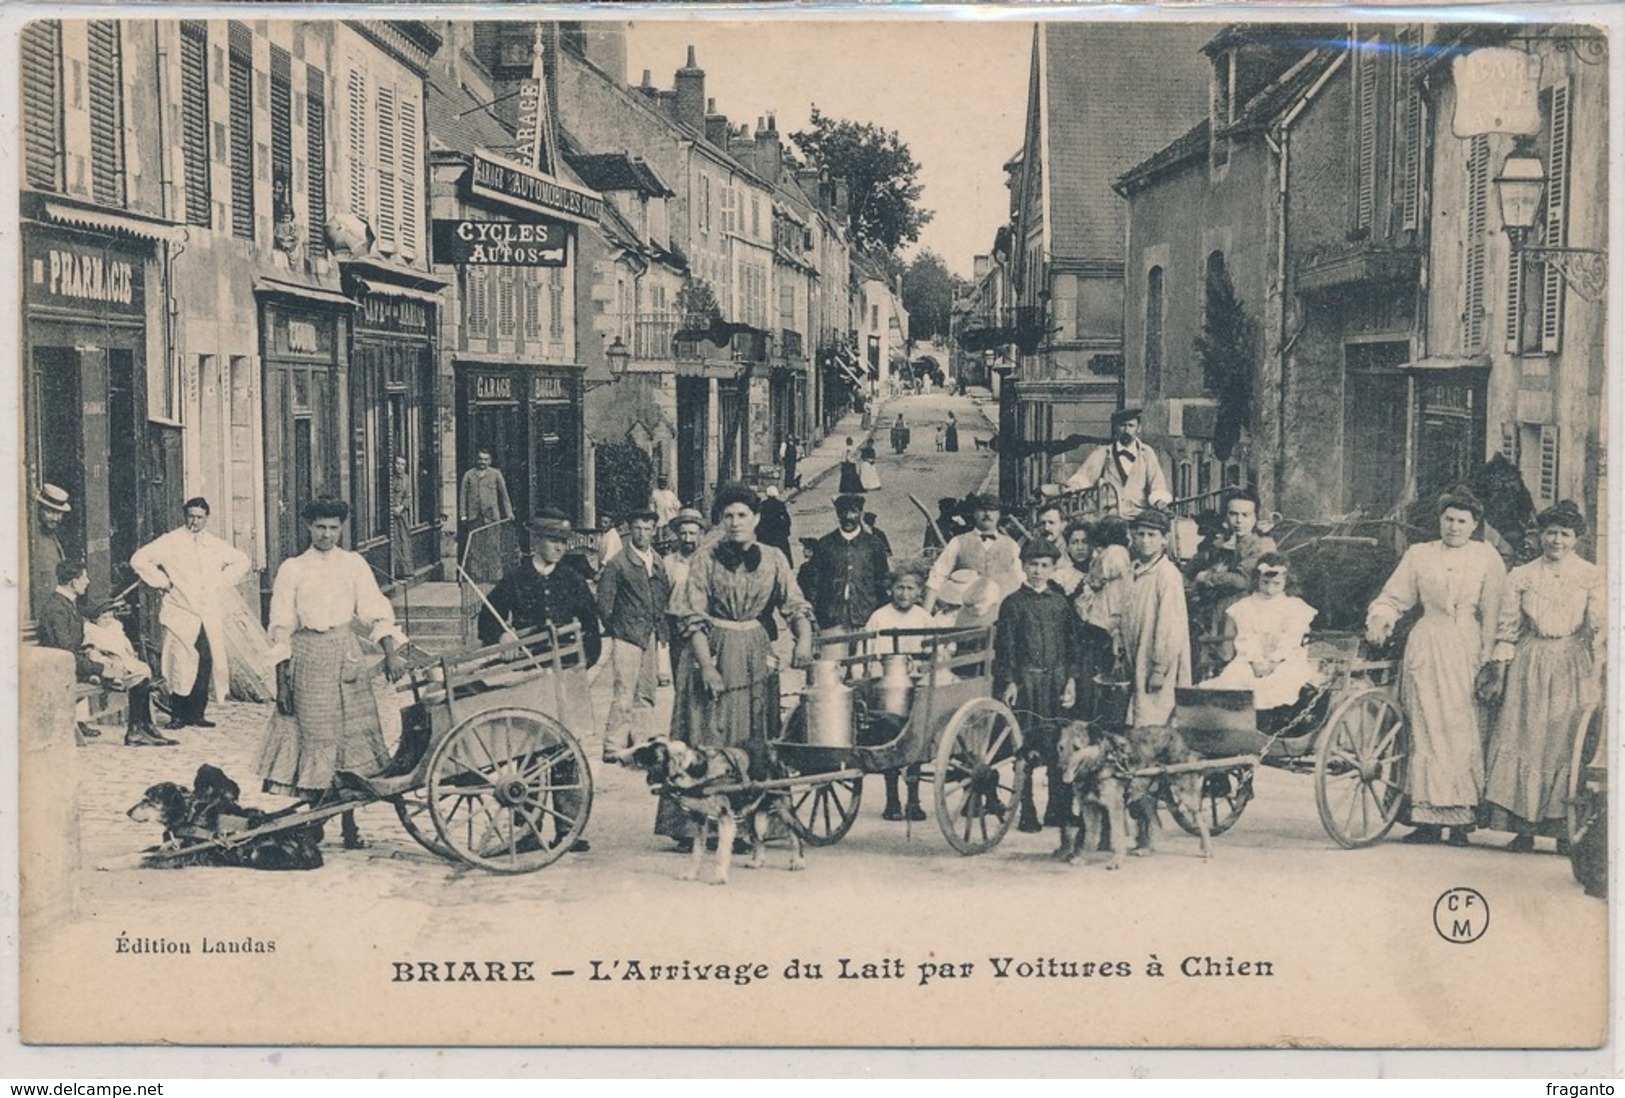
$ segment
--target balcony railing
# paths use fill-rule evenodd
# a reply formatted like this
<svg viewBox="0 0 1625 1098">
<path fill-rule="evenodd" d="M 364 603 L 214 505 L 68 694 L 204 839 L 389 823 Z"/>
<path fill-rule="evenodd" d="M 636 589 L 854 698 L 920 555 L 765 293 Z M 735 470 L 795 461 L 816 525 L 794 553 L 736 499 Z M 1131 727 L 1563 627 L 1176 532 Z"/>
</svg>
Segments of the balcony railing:
<svg viewBox="0 0 1625 1098">
<path fill-rule="evenodd" d="M 674 356 L 673 337 L 680 327 L 677 315 L 673 313 L 655 313 L 651 314 L 639 314 L 632 320 L 631 357 L 637 361 L 671 360 Z"/>
</svg>

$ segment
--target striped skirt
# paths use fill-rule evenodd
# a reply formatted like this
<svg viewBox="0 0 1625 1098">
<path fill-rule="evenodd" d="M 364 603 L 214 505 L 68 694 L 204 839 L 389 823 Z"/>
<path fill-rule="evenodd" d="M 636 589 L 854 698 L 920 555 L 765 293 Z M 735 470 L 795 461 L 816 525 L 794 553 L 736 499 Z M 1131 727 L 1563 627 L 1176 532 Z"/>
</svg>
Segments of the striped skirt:
<svg viewBox="0 0 1625 1098">
<path fill-rule="evenodd" d="M 356 636 L 347 627 L 324 633 L 297 631 L 292 638 L 292 669 L 295 716 L 273 712 L 257 764 L 266 792 L 309 797 L 331 787 L 336 770 L 353 771 L 368 777 L 383 771 L 389 761 L 369 667 Z"/>
</svg>

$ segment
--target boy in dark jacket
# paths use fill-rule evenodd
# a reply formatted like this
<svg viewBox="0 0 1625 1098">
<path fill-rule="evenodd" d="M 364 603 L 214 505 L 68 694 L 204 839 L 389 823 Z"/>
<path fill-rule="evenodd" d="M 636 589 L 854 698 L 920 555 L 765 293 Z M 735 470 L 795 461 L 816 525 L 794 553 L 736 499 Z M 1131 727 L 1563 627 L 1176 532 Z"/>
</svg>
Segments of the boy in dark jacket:
<svg viewBox="0 0 1625 1098">
<path fill-rule="evenodd" d="M 1058 825 L 1064 817 L 1065 807 L 1055 749 L 1056 730 L 1074 701 L 1081 643 L 1079 620 L 1068 599 L 1051 580 L 1060 551 L 1051 541 L 1039 538 L 1026 543 L 1019 554 L 1026 583 L 1003 600 L 994 635 L 994 693 L 1015 712 L 1029 746 L 1048 768 L 1047 805 L 1042 824 L 1035 809 L 1031 770 L 1024 775 L 1019 831 L 1038 832 L 1044 824 Z"/>
</svg>

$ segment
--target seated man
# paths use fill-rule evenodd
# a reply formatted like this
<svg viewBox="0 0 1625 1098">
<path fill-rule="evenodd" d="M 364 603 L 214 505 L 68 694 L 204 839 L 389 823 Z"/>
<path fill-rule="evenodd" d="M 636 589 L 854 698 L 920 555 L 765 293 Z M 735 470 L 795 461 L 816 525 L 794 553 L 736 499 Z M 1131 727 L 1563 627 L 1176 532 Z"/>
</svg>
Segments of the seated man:
<svg viewBox="0 0 1625 1098">
<path fill-rule="evenodd" d="M 77 681 L 107 685 L 128 693 L 125 746 L 173 746 L 179 742 L 159 735 L 152 721 L 150 699 L 150 669 L 136 657 L 117 622 L 108 615 L 88 626 L 92 639 L 87 643 L 87 623 L 79 611 L 79 602 L 90 585 L 85 565 L 76 560 L 63 560 L 55 566 L 57 586 L 36 610 L 40 645 L 74 653 Z M 80 735 L 97 735 L 94 729 L 81 725 Z"/>
</svg>

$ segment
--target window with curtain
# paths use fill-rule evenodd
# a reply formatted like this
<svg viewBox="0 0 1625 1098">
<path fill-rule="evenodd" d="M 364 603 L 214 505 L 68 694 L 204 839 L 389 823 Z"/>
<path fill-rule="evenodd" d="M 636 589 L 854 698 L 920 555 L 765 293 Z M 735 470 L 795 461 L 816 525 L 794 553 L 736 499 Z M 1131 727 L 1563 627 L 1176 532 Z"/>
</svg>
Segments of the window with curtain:
<svg viewBox="0 0 1625 1098">
<path fill-rule="evenodd" d="M 122 207 L 126 205 L 126 190 L 124 148 L 124 106 L 121 47 L 119 25 L 114 21 L 99 20 L 87 24 L 87 75 L 90 136 L 92 197 L 103 205 Z"/>
<path fill-rule="evenodd" d="M 207 24 L 202 21 L 184 21 L 181 25 L 180 53 L 181 67 L 181 111 L 186 219 L 188 224 L 206 228 L 212 227 L 212 190 L 210 180 L 210 124 L 207 51 Z"/>
<path fill-rule="evenodd" d="M 250 240 L 254 239 L 254 147 L 252 93 L 252 34 L 244 24 L 231 23 L 229 27 L 228 54 L 232 214 L 231 214 L 232 236 Z"/>
</svg>

